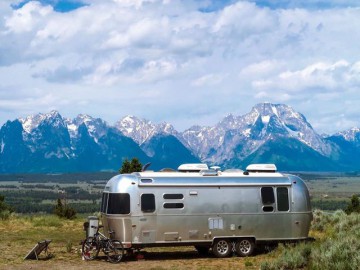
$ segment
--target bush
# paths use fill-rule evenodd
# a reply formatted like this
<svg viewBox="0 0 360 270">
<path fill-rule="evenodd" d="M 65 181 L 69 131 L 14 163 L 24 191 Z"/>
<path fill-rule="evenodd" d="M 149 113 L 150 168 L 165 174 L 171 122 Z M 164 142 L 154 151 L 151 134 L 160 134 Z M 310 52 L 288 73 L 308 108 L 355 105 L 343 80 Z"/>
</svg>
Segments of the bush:
<svg viewBox="0 0 360 270">
<path fill-rule="evenodd" d="M 344 211 L 340 210 L 333 213 L 326 213 L 315 209 L 312 225 L 312 229 L 314 233 L 318 233 L 323 237 L 312 243 L 301 243 L 295 246 L 283 245 L 279 245 L 279 247 L 275 252 L 280 254 L 271 262 L 266 261 L 261 264 L 261 270 L 288 269 L 312 269 L 316 270 L 331 269 L 358 269 L 360 262 L 360 253 L 357 251 L 360 250 L 360 214 L 354 213 L 347 215 Z"/>
<path fill-rule="evenodd" d="M 69 254 L 71 252 L 73 247 L 73 244 L 69 239 L 66 244 L 66 250 Z"/>
<path fill-rule="evenodd" d="M 5 210 L 0 212 L 0 216 L 1 220 L 8 220 L 10 218 L 11 214 L 12 213 L 8 210 Z"/>
<path fill-rule="evenodd" d="M 345 210 L 345 211 L 347 214 L 351 214 L 353 212 L 360 213 L 360 201 L 359 196 L 355 195 L 353 195 L 350 202 Z"/>
<path fill-rule="evenodd" d="M 309 263 L 311 252 L 311 247 L 309 243 L 301 243 L 297 245 L 279 245 L 277 252 L 280 252 L 280 256 L 275 260 L 271 262 L 263 262 L 260 266 L 262 270 L 293 269 L 302 269 L 306 267 Z"/>
<path fill-rule="evenodd" d="M 63 204 L 60 198 L 59 200 L 58 198 L 57 203 L 54 209 L 54 214 L 61 218 L 72 219 L 76 217 L 76 213 L 75 209 L 67 205 L 63 205 Z"/>
<path fill-rule="evenodd" d="M 13 211 L 13 210 L 10 206 L 5 203 L 5 197 L 2 195 L 0 195 L 0 216 L 1 220 L 5 220 L 9 219 L 10 216 Z"/>
</svg>

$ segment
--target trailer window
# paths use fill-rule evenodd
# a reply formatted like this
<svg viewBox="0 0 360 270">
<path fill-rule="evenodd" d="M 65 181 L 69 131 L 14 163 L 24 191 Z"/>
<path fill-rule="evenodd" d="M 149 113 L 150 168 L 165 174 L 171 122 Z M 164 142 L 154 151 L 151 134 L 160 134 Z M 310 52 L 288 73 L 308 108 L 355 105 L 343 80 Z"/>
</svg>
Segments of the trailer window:
<svg viewBox="0 0 360 270">
<path fill-rule="evenodd" d="M 127 193 L 109 193 L 108 200 L 107 214 L 129 214 L 130 212 L 130 195 Z"/>
<path fill-rule="evenodd" d="M 263 204 L 273 204 L 275 201 L 274 192 L 272 187 L 262 187 L 261 190 L 261 195 Z"/>
<path fill-rule="evenodd" d="M 277 189 L 277 205 L 278 211 L 287 211 L 289 210 L 289 206 L 288 189 L 285 187 L 280 187 L 278 188 Z"/>
<path fill-rule="evenodd" d="M 142 194 L 141 197 L 141 210 L 144 212 L 154 212 L 155 210 L 155 198 L 154 194 Z"/>
<path fill-rule="evenodd" d="M 153 181 L 153 179 L 143 179 L 145 178 L 141 179 L 141 182 L 144 183 L 152 183 Z"/>
<path fill-rule="evenodd" d="M 163 197 L 165 199 L 182 199 L 184 198 L 183 194 L 164 194 Z"/>
<path fill-rule="evenodd" d="M 108 201 L 108 194 L 110 193 L 106 193 L 104 192 L 102 196 L 101 212 L 104 213 L 106 213 L 106 209 Z"/>
<path fill-rule="evenodd" d="M 164 203 L 164 208 L 168 209 L 183 208 L 184 208 L 184 204 L 182 203 Z"/>
</svg>

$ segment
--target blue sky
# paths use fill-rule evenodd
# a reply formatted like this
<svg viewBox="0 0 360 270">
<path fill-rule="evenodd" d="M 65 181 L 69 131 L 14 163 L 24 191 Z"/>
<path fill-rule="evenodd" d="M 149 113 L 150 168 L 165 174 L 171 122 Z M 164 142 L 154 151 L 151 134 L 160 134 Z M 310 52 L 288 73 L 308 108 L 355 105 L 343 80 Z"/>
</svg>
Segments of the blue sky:
<svg viewBox="0 0 360 270">
<path fill-rule="evenodd" d="M 250 111 L 253 105 L 261 102 L 284 103 L 303 113 L 318 133 L 332 133 L 360 125 L 359 115 L 360 95 L 360 30 L 360 8 L 357 0 L 311 0 L 307 1 L 289 0 L 236 1 L 186 0 L 53 0 L 31 1 L 5 0 L 0 2 L 0 125 L 6 121 L 36 113 L 57 110 L 64 116 L 72 118 L 81 112 L 102 118 L 111 124 L 126 115 L 131 114 L 157 122 L 166 121 L 172 123 L 180 131 L 194 124 L 213 125 L 229 113 L 241 115 Z"/>
</svg>

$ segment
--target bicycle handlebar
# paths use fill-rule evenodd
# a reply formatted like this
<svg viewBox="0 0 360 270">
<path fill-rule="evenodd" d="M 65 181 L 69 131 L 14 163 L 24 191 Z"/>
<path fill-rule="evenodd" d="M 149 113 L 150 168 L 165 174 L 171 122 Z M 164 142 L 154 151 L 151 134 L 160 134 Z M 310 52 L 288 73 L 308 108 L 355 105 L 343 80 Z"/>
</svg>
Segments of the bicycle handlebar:
<svg viewBox="0 0 360 270">
<path fill-rule="evenodd" d="M 103 228 L 104 226 L 103 225 L 95 226 L 92 225 L 91 228 L 96 229 Z M 115 231 L 113 230 L 109 230 L 109 233 L 110 235 L 115 233 Z"/>
</svg>

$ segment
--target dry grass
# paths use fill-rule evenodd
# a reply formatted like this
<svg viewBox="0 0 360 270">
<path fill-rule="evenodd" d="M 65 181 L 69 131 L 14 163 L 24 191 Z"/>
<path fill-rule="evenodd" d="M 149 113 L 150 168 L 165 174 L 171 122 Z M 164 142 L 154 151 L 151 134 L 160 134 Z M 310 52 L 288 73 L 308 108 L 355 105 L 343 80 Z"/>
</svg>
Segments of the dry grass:
<svg viewBox="0 0 360 270">
<path fill-rule="evenodd" d="M 80 243 L 84 236 L 83 225 L 84 219 L 80 218 L 73 220 L 62 220 L 55 216 L 51 215 L 46 215 L 42 216 L 24 217 L 13 216 L 8 220 L 4 221 L 0 221 L 0 232 L 1 236 L 0 241 L 1 250 L 0 263 L 0 269 L 99 269 L 148 269 L 146 270 L 181 269 L 258 269 L 262 261 L 271 259 L 271 255 L 267 254 L 261 254 L 248 258 L 233 257 L 222 259 L 218 259 L 209 254 L 208 256 L 199 256 L 193 247 L 183 247 L 153 248 L 143 250 L 144 259 L 138 261 L 135 256 L 127 257 L 120 264 L 111 264 L 105 261 L 105 257 L 101 257 L 97 260 L 93 261 L 83 261 L 81 258 L 81 248 Z M 25 255 L 32 249 L 37 242 L 46 239 L 52 239 L 49 250 L 53 256 L 49 259 L 45 259 L 44 254 L 40 255 L 41 259 L 39 261 L 33 260 L 24 260 Z"/>
</svg>

